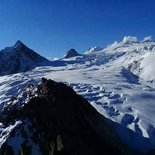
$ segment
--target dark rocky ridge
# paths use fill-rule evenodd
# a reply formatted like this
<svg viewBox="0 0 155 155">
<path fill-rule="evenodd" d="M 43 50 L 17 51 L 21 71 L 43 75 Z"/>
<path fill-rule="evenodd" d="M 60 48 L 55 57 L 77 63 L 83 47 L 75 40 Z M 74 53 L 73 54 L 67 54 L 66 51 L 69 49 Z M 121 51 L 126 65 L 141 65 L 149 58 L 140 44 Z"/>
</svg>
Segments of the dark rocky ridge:
<svg viewBox="0 0 155 155">
<path fill-rule="evenodd" d="M 1 154 L 9 155 L 14 154 L 14 146 L 11 145 L 10 140 L 20 135 L 24 140 L 21 144 L 20 149 L 16 151 L 18 151 L 19 155 L 27 155 L 32 154 L 32 142 L 38 145 L 40 150 L 41 154 L 46 155 L 86 155 L 112 155 L 116 154 L 123 155 L 133 155 L 137 153 L 132 150 L 120 140 L 112 127 L 115 123 L 111 122 L 101 115 L 83 98 L 75 93 L 72 88 L 69 87 L 62 83 L 58 83 L 54 81 L 50 80 L 43 79 L 42 84 L 38 86 L 38 91 L 37 89 L 38 96 L 33 98 L 21 109 L 15 113 L 13 119 L 10 119 L 11 122 L 17 120 L 22 120 L 22 124 L 17 127 L 13 129 L 6 141 L 1 148 Z M 25 125 L 26 126 L 29 131 L 27 133 Z M 29 132 L 33 135 L 28 135 Z"/>
</svg>

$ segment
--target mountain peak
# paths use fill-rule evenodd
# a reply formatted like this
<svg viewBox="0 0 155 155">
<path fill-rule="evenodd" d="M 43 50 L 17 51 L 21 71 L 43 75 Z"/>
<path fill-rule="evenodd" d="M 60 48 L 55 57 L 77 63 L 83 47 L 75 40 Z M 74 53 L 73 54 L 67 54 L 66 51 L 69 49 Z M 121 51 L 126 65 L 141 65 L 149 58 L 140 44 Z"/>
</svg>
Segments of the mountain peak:
<svg viewBox="0 0 155 155">
<path fill-rule="evenodd" d="M 137 37 L 133 36 L 124 36 L 123 41 L 123 42 L 127 43 L 128 42 L 137 42 L 137 40 L 138 42 Z"/>
<path fill-rule="evenodd" d="M 75 49 L 70 49 L 66 54 L 64 57 L 65 58 L 69 58 L 77 56 L 81 56 L 80 55 Z"/>
<path fill-rule="evenodd" d="M 145 36 L 142 42 L 148 42 L 152 41 L 152 37 L 151 36 L 147 36 L 146 38 Z"/>
<path fill-rule="evenodd" d="M 85 54 L 89 54 L 103 50 L 103 48 L 95 46 L 94 47 L 90 47 L 88 50 L 88 51 L 85 52 Z"/>
<path fill-rule="evenodd" d="M 6 49 L 1 50 L 0 55 L 0 63 L 1 61 L 0 68 L 0 75 L 4 75 L 11 74 L 15 73 L 28 71 L 38 66 L 41 66 L 46 65 L 51 63 L 45 58 L 40 55 L 28 47 L 19 40 L 14 44 L 14 46 L 4 48 Z"/>
<path fill-rule="evenodd" d="M 17 41 L 13 47 L 17 49 L 20 49 L 24 47 L 28 47 L 26 45 L 19 40 L 17 40 Z"/>
</svg>

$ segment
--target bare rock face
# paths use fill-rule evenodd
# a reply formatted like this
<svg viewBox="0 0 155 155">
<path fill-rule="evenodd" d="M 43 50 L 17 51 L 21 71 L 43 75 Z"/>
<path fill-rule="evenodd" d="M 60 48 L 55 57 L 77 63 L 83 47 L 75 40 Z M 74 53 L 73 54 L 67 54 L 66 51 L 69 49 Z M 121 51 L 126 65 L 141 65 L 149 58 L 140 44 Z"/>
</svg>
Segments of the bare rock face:
<svg viewBox="0 0 155 155">
<path fill-rule="evenodd" d="M 54 81 L 43 78 L 41 83 L 38 87 L 37 92 L 37 96 L 32 97 L 28 103 L 18 110 L 16 110 L 16 115 L 12 118 L 10 123 L 6 123 L 9 125 L 14 121 L 15 122 L 20 120 L 20 123 L 16 123 L 13 128 L 10 132 L 5 141 L 1 146 L 1 154 L 9 155 L 13 154 L 26 155 L 32 154 L 53 155 L 112 155 L 117 154 L 122 155 L 129 154 L 134 155 L 135 152 L 122 142 L 115 132 L 112 126 L 113 123 L 101 115 L 83 98 L 75 93 L 73 89 L 62 83 L 58 83 Z"/>
</svg>

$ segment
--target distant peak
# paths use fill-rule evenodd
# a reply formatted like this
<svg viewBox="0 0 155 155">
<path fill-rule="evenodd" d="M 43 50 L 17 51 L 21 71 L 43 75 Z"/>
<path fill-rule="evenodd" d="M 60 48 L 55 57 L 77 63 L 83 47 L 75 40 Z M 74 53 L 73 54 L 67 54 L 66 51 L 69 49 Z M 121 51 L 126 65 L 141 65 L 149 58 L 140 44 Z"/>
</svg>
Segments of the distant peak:
<svg viewBox="0 0 155 155">
<path fill-rule="evenodd" d="M 96 47 L 91 47 L 88 49 L 89 50 L 84 53 L 87 54 L 88 54 L 96 52 L 103 50 L 103 48 L 95 46 Z"/>
<path fill-rule="evenodd" d="M 76 50 L 72 48 L 73 49 L 70 49 L 67 53 L 73 52 L 77 53 L 77 51 Z"/>
<path fill-rule="evenodd" d="M 144 37 L 143 42 L 147 42 L 152 41 L 152 37 L 150 36 L 146 36 L 148 37 Z"/>
<path fill-rule="evenodd" d="M 123 42 L 127 43 L 125 42 L 137 42 L 138 41 L 137 37 L 133 36 L 124 36 L 123 41 Z"/>
<path fill-rule="evenodd" d="M 64 58 L 68 58 L 77 56 L 81 56 L 80 55 L 75 49 L 70 49 L 64 57 Z"/>
<path fill-rule="evenodd" d="M 27 46 L 19 40 L 17 40 L 17 41 L 13 47 L 17 49 L 19 49 Z"/>
</svg>

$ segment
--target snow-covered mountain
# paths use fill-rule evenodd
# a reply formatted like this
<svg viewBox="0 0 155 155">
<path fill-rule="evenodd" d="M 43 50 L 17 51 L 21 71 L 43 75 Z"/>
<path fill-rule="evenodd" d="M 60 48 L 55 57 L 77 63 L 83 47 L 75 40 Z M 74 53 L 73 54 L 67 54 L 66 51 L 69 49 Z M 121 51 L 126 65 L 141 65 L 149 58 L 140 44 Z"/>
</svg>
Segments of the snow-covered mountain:
<svg viewBox="0 0 155 155">
<path fill-rule="evenodd" d="M 42 77 L 65 83 L 76 91 L 77 94 L 81 95 L 90 102 L 90 103 L 97 111 L 108 119 L 120 125 L 113 126 L 116 132 L 122 140 L 125 143 L 142 154 L 145 153 L 149 155 L 154 154 L 155 146 L 155 111 L 154 113 L 155 105 L 155 85 L 154 78 L 155 80 L 154 68 L 155 46 L 155 41 L 151 40 L 151 37 L 145 37 L 142 41 L 138 41 L 137 37 L 127 36 L 122 41 L 114 43 L 105 48 L 101 48 L 88 54 L 83 54 L 79 57 L 57 60 L 53 62 L 48 66 L 41 66 L 27 72 L 3 76 L 0 77 L 0 106 L 2 110 L 6 107 L 6 103 L 10 104 L 10 99 L 13 96 L 18 99 L 13 103 L 18 106 L 17 101 L 24 103 L 28 100 L 27 93 L 23 93 L 24 95 L 19 94 L 25 90 L 25 87 L 31 83 L 38 84 Z M 10 132 L 15 126 L 21 123 L 18 119 L 16 123 L 5 126 L 1 123 L 0 140 L 1 144 L 5 143 Z M 21 138 L 20 136 L 16 136 L 16 139 Z M 12 143 L 14 148 L 17 144 Z M 34 93 L 30 93 L 33 98 Z M 38 150 L 36 146 L 34 150 Z M 20 107 L 25 105 L 20 104 Z"/>
<path fill-rule="evenodd" d="M 39 66 L 45 65 L 49 64 L 49 61 L 45 58 L 41 56 L 29 48 L 20 41 L 17 41 L 14 46 L 10 47 L 6 47 L 6 48 L 0 51 L 0 75 L 5 75 L 10 74 L 27 71 Z"/>
</svg>

